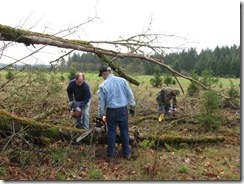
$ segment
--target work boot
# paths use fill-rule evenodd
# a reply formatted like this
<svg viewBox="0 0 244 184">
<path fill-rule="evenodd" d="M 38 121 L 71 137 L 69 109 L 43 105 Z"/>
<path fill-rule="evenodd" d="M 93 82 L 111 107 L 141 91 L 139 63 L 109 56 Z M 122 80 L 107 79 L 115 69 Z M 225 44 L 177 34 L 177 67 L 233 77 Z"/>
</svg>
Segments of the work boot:
<svg viewBox="0 0 244 184">
<path fill-rule="evenodd" d="M 109 163 L 114 161 L 114 158 L 112 157 L 107 157 L 105 161 L 106 162 L 108 162 Z"/>
<path fill-rule="evenodd" d="M 129 154 L 125 157 L 127 160 L 131 160 L 131 153 Z"/>
<path fill-rule="evenodd" d="M 75 127 L 78 129 L 84 129 L 81 125 L 77 123 Z"/>
</svg>

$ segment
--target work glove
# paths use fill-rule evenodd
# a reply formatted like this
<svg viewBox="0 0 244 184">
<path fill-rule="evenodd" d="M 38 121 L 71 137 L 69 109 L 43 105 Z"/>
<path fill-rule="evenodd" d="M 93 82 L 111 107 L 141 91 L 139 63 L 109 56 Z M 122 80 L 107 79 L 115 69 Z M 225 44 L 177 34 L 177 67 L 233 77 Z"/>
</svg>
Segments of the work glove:
<svg viewBox="0 0 244 184">
<path fill-rule="evenodd" d="M 106 119 L 106 116 L 101 117 L 103 118 L 98 117 L 97 116 L 95 120 L 96 122 L 95 129 L 97 132 L 101 132 L 100 131 L 104 133 L 105 133 L 107 128 L 106 127 L 106 121 L 105 123 Z"/>
<path fill-rule="evenodd" d="M 104 122 L 107 122 L 106 116 L 103 116 L 102 119 Z"/>
<path fill-rule="evenodd" d="M 129 113 L 132 115 L 130 116 L 134 116 L 135 112 L 135 106 L 130 106 Z"/>
<path fill-rule="evenodd" d="M 81 110 L 79 106 L 78 108 L 77 106 L 76 111 L 80 112 Z"/>
<path fill-rule="evenodd" d="M 72 107 L 74 103 L 74 101 L 70 101 L 69 103 L 69 107 Z"/>
<path fill-rule="evenodd" d="M 174 107 L 172 110 L 172 115 L 175 115 L 177 111 L 176 107 L 175 109 Z"/>
</svg>

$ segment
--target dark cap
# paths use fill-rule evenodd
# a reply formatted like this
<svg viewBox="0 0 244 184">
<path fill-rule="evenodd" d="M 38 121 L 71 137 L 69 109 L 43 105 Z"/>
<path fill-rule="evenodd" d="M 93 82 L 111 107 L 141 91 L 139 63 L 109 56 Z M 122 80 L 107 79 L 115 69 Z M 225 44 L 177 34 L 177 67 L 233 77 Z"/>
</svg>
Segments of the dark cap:
<svg viewBox="0 0 244 184">
<path fill-rule="evenodd" d="M 102 76 L 102 73 L 107 71 L 111 71 L 112 70 L 111 67 L 107 66 L 102 66 L 99 70 L 99 76 L 98 74 L 99 77 Z"/>
</svg>

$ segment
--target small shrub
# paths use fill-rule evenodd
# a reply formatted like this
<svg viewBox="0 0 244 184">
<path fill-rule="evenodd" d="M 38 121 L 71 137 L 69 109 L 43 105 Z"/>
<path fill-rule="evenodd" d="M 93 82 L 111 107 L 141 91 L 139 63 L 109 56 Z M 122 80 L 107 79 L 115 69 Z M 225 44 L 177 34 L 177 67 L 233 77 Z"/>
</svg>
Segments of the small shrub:
<svg viewBox="0 0 244 184">
<path fill-rule="evenodd" d="M 230 84 L 230 89 L 227 90 L 227 95 L 228 93 L 229 97 L 233 98 L 231 99 L 239 98 L 240 94 L 239 96 L 239 91 L 238 86 L 235 85 L 232 80 L 229 80 Z"/>
<path fill-rule="evenodd" d="M 183 173 L 187 174 L 188 172 L 188 167 L 187 167 L 183 165 L 184 166 L 180 166 L 177 170 L 178 170 L 178 173 Z"/>
<path fill-rule="evenodd" d="M 192 83 L 188 86 L 187 91 L 188 95 L 194 97 L 200 96 L 199 95 L 200 89 L 199 85 L 193 82 L 190 82 Z M 196 74 L 192 73 L 191 76 L 194 80 L 198 80 L 198 76 Z"/>
<path fill-rule="evenodd" d="M 206 114 L 200 114 L 196 119 L 196 121 L 200 123 L 205 131 L 212 131 L 219 130 L 221 126 L 221 122 L 222 118 L 214 116 L 213 116 Z"/>
<path fill-rule="evenodd" d="M 198 118 L 198 122 L 202 123 L 202 127 L 203 126 L 205 130 L 216 130 L 220 128 L 221 124 L 221 118 L 222 120 L 220 108 L 221 108 L 221 96 L 220 96 L 218 91 L 213 89 L 219 84 L 219 80 L 213 77 L 212 72 L 210 71 L 205 71 L 202 73 L 202 77 L 203 75 L 202 81 L 209 90 L 206 91 L 201 95 L 200 102 L 201 107 L 200 108 L 201 112 Z"/>
<path fill-rule="evenodd" d="M 156 143 L 152 140 L 148 140 L 147 139 L 143 140 L 143 142 L 141 144 L 142 147 L 145 148 L 150 148 L 154 146 L 155 144 Z"/>
<path fill-rule="evenodd" d="M 58 180 L 66 180 L 68 178 L 62 173 L 57 173 L 56 178 Z"/>
<path fill-rule="evenodd" d="M 12 71 L 8 71 L 6 75 L 6 79 L 9 80 L 13 79 L 14 77 L 14 75 Z"/>
<path fill-rule="evenodd" d="M 54 150 L 51 154 L 51 156 L 50 154 L 53 163 L 57 163 L 63 160 L 64 159 L 63 154 L 63 150 L 61 149 L 56 149 L 58 150 Z"/>
<path fill-rule="evenodd" d="M 88 175 L 89 179 L 94 180 L 102 180 L 103 178 L 103 174 L 98 170 L 94 169 L 94 165 L 91 165 L 89 169 Z"/>
<path fill-rule="evenodd" d="M 231 79 L 230 82 L 230 88 L 226 90 L 227 95 L 231 98 L 229 99 L 224 99 L 223 102 L 223 106 L 226 107 L 232 107 L 233 109 L 233 105 L 237 108 L 239 108 L 240 104 L 240 91 L 238 86 L 234 85 L 233 81 Z"/>
<path fill-rule="evenodd" d="M 150 79 L 150 84 L 154 87 L 161 87 L 162 86 L 162 82 L 163 80 L 161 76 L 161 70 L 159 66 L 156 66 L 154 69 L 154 74 L 153 75 L 154 77 Z"/>
<path fill-rule="evenodd" d="M 200 102 L 201 108 L 201 112 L 204 114 L 206 114 L 214 116 L 215 114 L 219 114 L 221 105 L 221 98 L 216 91 L 206 91 L 201 97 Z"/>
<path fill-rule="evenodd" d="M 71 80 L 75 78 L 76 71 L 73 67 L 69 70 L 68 79 Z"/>
<path fill-rule="evenodd" d="M 0 178 L 1 180 L 5 178 L 2 178 L 2 177 L 6 177 L 7 176 L 7 173 L 5 169 L 3 166 L 0 166 Z M 1 176 L 2 176 L 2 177 Z"/>
<path fill-rule="evenodd" d="M 171 75 L 167 74 L 166 74 L 164 78 L 164 84 L 168 85 L 167 86 L 171 84 L 174 84 L 172 85 L 176 84 L 176 82 L 172 77 Z"/>
<path fill-rule="evenodd" d="M 188 95 L 192 97 L 196 97 L 199 96 L 199 86 L 197 84 L 193 83 L 192 83 L 188 86 L 187 91 Z"/>
<path fill-rule="evenodd" d="M 61 74 L 60 79 L 63 83 L 65 81 L 65 77 L 62 75 Z"/>
</svg>

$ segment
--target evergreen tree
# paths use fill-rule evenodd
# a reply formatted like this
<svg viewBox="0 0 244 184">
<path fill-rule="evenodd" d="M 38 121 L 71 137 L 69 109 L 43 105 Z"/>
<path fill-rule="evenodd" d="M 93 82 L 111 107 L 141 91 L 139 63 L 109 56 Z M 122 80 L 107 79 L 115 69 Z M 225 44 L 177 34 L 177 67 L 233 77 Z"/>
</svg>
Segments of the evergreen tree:
<svg viewBox="0 0 244 184">
<path fill-rule="evenodd" d="M 187 50 L 183 50 L 182 52 L 177 52 L 165 54 L 164 53 L 152 55 L 149 56 L 161 60 L 163 60 L 165 64 L 169 66 L 175 70 L 185 75 L 194 71 L 197 75 L 201 75 L 201 73 L 205 70 L 211 69 L 214 76 L 225 77 L 231 76 L 236 77 L 240 77 L 240 46 L 233 45 L 232 47 L 216 47 L 213 51 L 209 49 L 202 50 L 199 55 L 193 47 Z M 150 75 L 154 75 L 154 64 L 147 61 L 136 58 L 117 58 L 115 59 L 110 56 L 107 57 L 122 68 L 129 74 Z M 96 55 L 92 53 L 81 53 L 74 52 L 68 59 L 67 63 L 68 67 L 67 69 L 72 66 L 79 70 L 91 72 L 97 72 L 98 68 L 105 63 L 100 61 Z M 167 69 L 161 67 L 161 72 L 163 73 L 167 72 Z"/>
<path fill-rule="evenodd" d="M 155 77 L 151 78 L 150 83 L 153 87 L 161 87 L 162 86 L 162 82 L 163 80 L 161 76 L 161 70 L 159 66 L 155 66 L 157 67 L 154 67 L 154 75 L 153 76 Z"/>
</svg>

